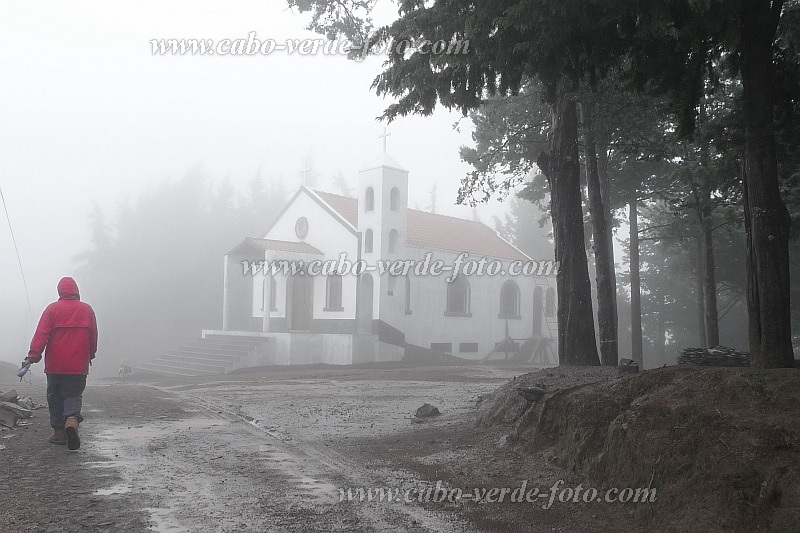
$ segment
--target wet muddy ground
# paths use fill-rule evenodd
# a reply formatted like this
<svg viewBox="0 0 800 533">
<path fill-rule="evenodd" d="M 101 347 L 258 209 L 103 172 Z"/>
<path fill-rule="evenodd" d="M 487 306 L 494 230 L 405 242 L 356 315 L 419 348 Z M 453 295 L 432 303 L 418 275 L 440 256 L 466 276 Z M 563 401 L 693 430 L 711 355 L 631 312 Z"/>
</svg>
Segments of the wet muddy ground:
<svg viewBox="0 0 800 533">
<path fill-rule="evenodd" d="M 83 446 L 76 453 L 48 443 L 47 409 L 38 410 L 28 426 L 0 435 L 7 449 L 0 450 L 3 510 L 0 531 L 19 532 L 153 531 L 158 532 L 374 531 L 447 532 L 498 531 L 639 531 L 629 509 L 609 504 L 558 503 L 544 510 L 545 500 L 522 502 L 477 502 L 471 497 L 436 502 L 432 490 L 438 486 L 468 494 L 493 488 L 518 488 L 522 482 L 545 489 L 561 478 L 572 487 L 581 483 L 538 454 L 519 455 L 502 446 L 502 432 L 476 429 L 474 419 L 477 398 L 527 370 L 518 368 L 432 367 L 310 368 L 272 368 L 211 378 L 164 379 L 92 380 L 84 398 Z M 347 489 L 383 489 L 399 495 L 393 502 L 340 502 Z M 15 385 L 19 393 L 44 403 L 44 381 L 41 375 L 30 385 Z M 421 422 L 413 418 L 416 408 L 426 402 L 437 406 L 443 414 Z"/>
</svg>

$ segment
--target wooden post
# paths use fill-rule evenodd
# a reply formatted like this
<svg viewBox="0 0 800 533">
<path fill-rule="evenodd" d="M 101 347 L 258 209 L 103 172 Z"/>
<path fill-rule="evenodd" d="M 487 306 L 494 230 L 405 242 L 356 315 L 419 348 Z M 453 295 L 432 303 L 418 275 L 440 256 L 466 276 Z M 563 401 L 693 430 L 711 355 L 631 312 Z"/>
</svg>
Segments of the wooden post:
<svg viewBox="0 0 800 533">
<path fill-rule="evenodd" d="M 264 276 L 263 290 L 264 314 L 262 322 L 262 332 L 268 332 L 270 324 L 271 305 L 272 295 L 272 276 L 265 271 Z"/>
<path fill-rule="evenodd" d="M 638 219 L 638 198 L 635 190 L 629 200 L 630 252 L 629 250 L 630 265 L 631 303 L 632 358 L 643 370 L 643 347 L 641 313 L 640 265 Z"/>
<path fill-rule="evenodd" d="M 230 303 L 230 287 L 229 264 L 229 255 L 224 255 L 223 280 L 223 303 L 222 326 L 223 331 L 229 331 L 230 313 L 229 307 Z"/>
</svg>

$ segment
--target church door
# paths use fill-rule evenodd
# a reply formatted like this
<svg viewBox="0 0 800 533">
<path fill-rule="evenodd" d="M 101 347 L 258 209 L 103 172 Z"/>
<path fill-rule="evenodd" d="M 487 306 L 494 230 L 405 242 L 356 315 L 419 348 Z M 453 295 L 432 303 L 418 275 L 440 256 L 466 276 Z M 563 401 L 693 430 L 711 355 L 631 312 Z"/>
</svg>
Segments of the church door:
<svg viewBox="0 0 800 533">
<path fill-rule="evenodd" d="M 287 316 L 289 319 L 288 329 L 294 331 L 309 331 L 311 325 L 313 302 L 313 278 L 309 276 L 301 276 L 300 275 L 290 277 L 289 282 L 291 298 L 286 299 L 290 307 L 287 311 Z"/>
<path fill-rule="evenodd" d="M 358 310 L 357 331 L 361 334 L 371 334 L 372 330 L 373 312 L 373 280 L 371 274 L 364 273 L 359 280 Z"/>
</svg>

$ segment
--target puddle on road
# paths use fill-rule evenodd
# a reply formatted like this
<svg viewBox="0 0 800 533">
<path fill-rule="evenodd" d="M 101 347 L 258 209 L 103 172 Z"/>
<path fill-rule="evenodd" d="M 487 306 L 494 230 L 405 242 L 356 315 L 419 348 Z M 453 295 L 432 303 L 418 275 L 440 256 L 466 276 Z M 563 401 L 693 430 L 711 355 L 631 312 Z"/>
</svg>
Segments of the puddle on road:
<svg viewBox="0 0 800 533">
<path fill-rule="evenodd" d="M 84 464 L 90 468 L 121 468 L 125 465 L 120 461 L 92 461 Z"/>
<path fill-rule="evenodd" d="M 188 430 L 206 429 L 216 426 L 228 424 L 225 420 L 214 418 L 189 418 L 176 421 L 155 420 L 144 425 L 121 426 L 101 432 L 98 436 L 98 446 L 102 451 L 107 453 L 111 451 L 107 441 L 120 441 L 128 445 L 132 444 L 135 440 L 149 441 L 155 438 L 172 435 L 180 430 Z"/>
<path fill-rule="evenodd" d="M 145 508 L 142 510 L 150 514 L 150 524 L 149 531 L 152 531 L 156 533 L 190 533 L 189 529 L 180 526 L 169 516 L 172 512 L 172 509 L 156 508 Z"/>
<path fill-rule="evenodd" d="M 259 448 L 259 452 L 267 454 L 267 459 L 278 462 L 290 461 L 293 459 L 292 456 L 286 453 L 274 451 L 273 446 L 269 445 L 262 444 Z"/>
<path fill-rule="evenodd" d="M 108 496 L 125 494 L 129 493 L 133 490 L 127 485 L 121 483 L 105 489 L 100 489 L 96 490 L 93 494 L 99 496 Z"/>
<path fill-rule="evenodd" d="M 282 472 L 286 477 L 287 483 L 294 485 L 296 494 L 303 501 L 315 505 L 337 503 L 338 488 L 324 481 L 310 477 L 297 465 L 295 457 L 285 452 L 276 451 L 273 445 L 267 444 L 261 444 L 258 451 L 264 454 L 264 458 L 269 462 L 268 466 Z"/>
<path fill-rule="evenodd" d="M 131 472 L 140 472 L 147 469 L 146 458 L 140 450 L 152 444 L 155 440 L 173 437 L 178 433 L 200 431 L 217 426 L 227 425 L 228 421 L 217 418 L 197 417 L 174 421 L 154 420 L 143 425 L 118 426 L 99 433 L 91 445 L 110 460 L 90 463 L 91 468 L 118 468 L 126 478 L 126 483 L 122 483 L 94 492 L 98 496 L 113 496 L 129 494 L 136 490 L 149 490 L 135 474 L 131 477 Z M 149 514 L 149 530 L 158 533 L 191 533 L 191 530 L 181 526 L 174 516 L 174 508 L 149 507 L 141 510 Z M 195 494 L 203 494 L 199 487 L 192 487 Z"/>
</svg>

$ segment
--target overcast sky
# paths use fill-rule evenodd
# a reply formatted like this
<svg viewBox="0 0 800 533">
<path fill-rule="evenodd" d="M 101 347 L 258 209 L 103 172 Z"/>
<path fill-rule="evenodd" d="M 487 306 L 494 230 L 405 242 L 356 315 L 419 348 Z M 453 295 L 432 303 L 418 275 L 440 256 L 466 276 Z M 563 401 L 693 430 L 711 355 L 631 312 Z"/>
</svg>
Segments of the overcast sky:
<svg viewBox="0 0 800 533">
<path fill-rule="evenodd" d="M 33 318 L 25 317 L 25 295 L 4 213 L 0 213 L 0 287 L 2 296 L 0 358 L 17 361 L 44 306 L 56 297 L 55 283 L 73 270 L 72 257 L 88 248 L 87 214 L 93 201 L 99 202 L 112 222 L 118 204 L 126 197 L 133 198 L 162 180 L 180 178 L 189 167 L 198 165 L 215 180 L 227 176 L 239 187 L 254 177 L 262 164 L 265 177 L 281 177 L 290 192 L 300 185 L 300 171 L 306 158 L 322 177 L 321 187 L 340 170 L 355 186 L 358 169 L 380 153 L 382 125 L 374 120 L 391 101 L 379 98 L 368 89 L 383 60 L 377 57 L 360 63 L 331 55 L 304 56 L 276 51 L 267 56 L 153 56 L 149 40 L 167 38 L 240 39 L 255 31 L 257 39 L 319 38 L 304 28 L 308 18 L 287 10 L 283 1 L 171 1 L 127 2 L 1 2 L 0 7 L 0 96 L 0 183 L 16 235 L 32 299 Z M 469 218 L 469 209 L 450 207 L 466 167 L 458 157 L 458 147 L 470 142 L 471 123 L 465 119 L 459 132 L 452 128 L 461 115 L 441 111 L 431 118 L 402 118 L 389 126 L 388 152 L 410 170 L 411 206 L 428 207 L 431 185 L 436 181 L 440 211 Z M 496 205 L 479 210 L 488 224 L 500 208 Z M 385 1 L 389 17 L 394 8 Z"/>
</svg>

